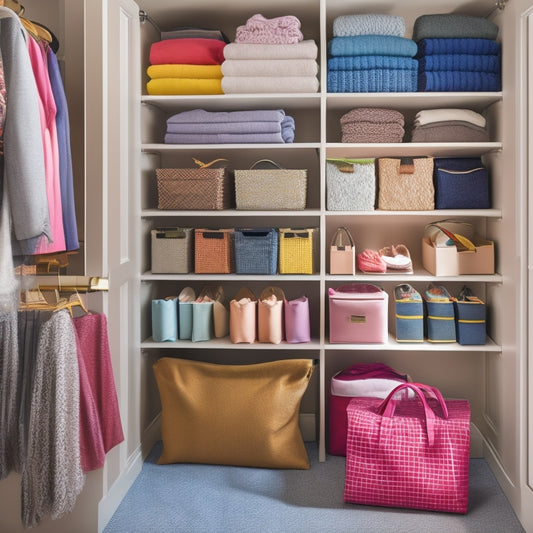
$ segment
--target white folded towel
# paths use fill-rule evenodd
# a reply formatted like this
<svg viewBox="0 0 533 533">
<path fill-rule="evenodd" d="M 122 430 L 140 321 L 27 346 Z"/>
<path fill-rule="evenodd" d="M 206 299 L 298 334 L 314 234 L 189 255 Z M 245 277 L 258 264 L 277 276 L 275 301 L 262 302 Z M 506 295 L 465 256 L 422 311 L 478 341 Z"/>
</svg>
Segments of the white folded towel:
<svg viewBox="0 0 533 533">
<path fill-rule="evenodd" d="M 316 76 L 318 73 L 318 64 L 316 60 L 308 59 L 273 59 L 239 60 L 225 60 L 221 67 L 222 72 L 224 76 L 272 77 L 290 76 L 294 77 L 299 76 Z"/>
<path fill-rule="evenodd" d="M 484 128 L 486 125 L 486 119 L 480 114 L 472 110 L 467 109 L 445 108 L 443 109 L 439 109 L 421 110 L 415 115 L 414 126 L 420 126 L 431 123 L 446 121 L 462 121 L 469 122 L 477 126 Z"/>
<path fill-rule="evenodd" d="M 222 79 L 222 89 L 225 94 L 271 93 L 317 93 L 319 86 L 318 78 L 309 76 L 292 77 L 288 76 L 282 77 L 262 77 L 224 76 Z"/>
<path fill-rule="evenodd" d="M 225 46 L 223 51 L 225 59 L 317 59 L 318 52 L 318 48 L 314 40 L 305 40 L 298 43 L 290 44 L 260 44 L 238 43 L 230 43 Z"/>
</svg>

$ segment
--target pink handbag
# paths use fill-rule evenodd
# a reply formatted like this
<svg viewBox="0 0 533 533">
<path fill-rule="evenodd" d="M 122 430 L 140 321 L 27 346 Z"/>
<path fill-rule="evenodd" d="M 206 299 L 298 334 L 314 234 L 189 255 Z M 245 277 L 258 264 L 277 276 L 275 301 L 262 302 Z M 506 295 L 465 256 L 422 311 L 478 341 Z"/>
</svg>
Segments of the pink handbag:
<svg viewBox="0 0 533 533">
<path fill-rule="evenodd" d="M 347 407 L 348 427 L 344 501 L 350 503 L 461 513 L 467 513 L 468 498 L 470 435 L 470 406 L 468 400 L 444 400 L 438 389 L 419 383 L 404 383 L 395 388 L 385 400 L 370 398 L 354 398 Z M 394 399 L 396 392 L 406 389 L 415 391 L 415 398 L 398 401 Z M 433 397 L 427 399 L 424 392 Z"/>
<path fill-rule="evenodd" d="M 290 301 L 286 300 L 284 302 L 285 337 L 288 343 L 305 343 L 310 342 L 310 327 L 309 304 L 308 299 L 305 295 L 301 297 Z"/>
<path fill-rule="evenodd" d="M 334 375 L 331 380 L 329 395 L 328 412 L 328 454 L 333 455 L 345 456 L 348 425 L 346 410 L 348 405 L 353 397 L 371 397 L 384 399 L 397 385 L 408 381 L 408 376 L 400 373 L 385 364 L 377 362 L 378 363 L 356 363 Z"/>
<path fill-rule="evenodd" d="M 342 274 L 355 275 L 355 246 L 351 235 L 346 227 L 338 227 L 331 243 L 330 250 L 330 274 Z"/>
<path fill-rule="evenodd" d="M 329 298 L 329 338 L 331 343 L 385 343 L 388 339 L 388 294 L 379 287 L 375 285 L 363 283 L 354 283 L 335 288 L 329 288 L 328 292 Z"/>
</svg>

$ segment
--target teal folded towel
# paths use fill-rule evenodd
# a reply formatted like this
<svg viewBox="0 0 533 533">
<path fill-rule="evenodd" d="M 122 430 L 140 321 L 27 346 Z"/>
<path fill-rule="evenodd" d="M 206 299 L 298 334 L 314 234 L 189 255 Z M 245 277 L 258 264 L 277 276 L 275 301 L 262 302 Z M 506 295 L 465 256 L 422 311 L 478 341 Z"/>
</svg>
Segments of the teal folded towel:
<svg viewBox="0 0 533 533">
<path fill-rule="evenodd" d="M 395 56 L 414 57 L 418 51 L 416 43 L 411 39 L 389 35 L 358 35 L 356 36 L 334 37 L 328 44 L 328 52 L 330 56 L 380 55 L 388 55 Z"/>
<path fill-rule="evenodd" d="M 413 40 L 417 42 L 425 38 L 481 38 L 495 40 L 498 34 L 499 29 L 497 25 L 491 21 L 485 18 L 459 14 L 431 14 L 419 16 L 415 21 L 413 29 Z"/>
<path fill-rule="evenodd" d="M 331 93 L 355 93 L 396 92 L 417 92 L 417 78 L 418 74 L 416 70 L 382 69 L 372 69 L 370 70 L 344 70 L 328 71 L 327 76 L 327 90 Z"/>
<path fill-rule="evenodd" d="M 381 35 L 393 35 L 401 37 L 405 36 L 405 21 L 403 17 L 383 14 L 362 14 L 358 15 L 342 15 L 335 18 L 333 22 L 333 36 L 368 35 L 374 34 Z"/>
</svg>

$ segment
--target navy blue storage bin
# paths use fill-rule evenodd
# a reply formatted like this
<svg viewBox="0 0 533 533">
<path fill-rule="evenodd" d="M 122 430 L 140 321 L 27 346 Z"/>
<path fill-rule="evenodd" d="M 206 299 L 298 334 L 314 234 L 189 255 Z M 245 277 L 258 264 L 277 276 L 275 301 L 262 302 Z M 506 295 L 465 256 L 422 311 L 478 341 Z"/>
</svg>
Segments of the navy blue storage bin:
<svg viewBox="0 0 533 533">
<path fill-rule="evenodd" d="M 427 330 L 426 334 L 428 342 L 456 342 L 455 318 L 454 303 L 451 301 L 447 302 L 429 301 L 425 300 L 426 310 L 426 320 Z"/>
<path fill-rule="evenodd" d="M 479 298 L 473 297 L 469 297 L 464 300 L 459 300 L 454 303 L 455 308 L 457 341 L 462 345 L 484 345 L 486 342 L 486 305 Z"/>
<path fill-rule="evenodd" d="M 235 265 L 237 274 L 260 274 L 271 275 L 277 273 L 279 238 L 277 229 L 271 228 L 265 228 L 249 229 L 237 228 L 234 233 L 235 239 Z"/>
<path fill-rule="evenodd" d="M 485 209 L 491 207 L 490 194 L 489 174 L 480 157 L 471 158 L 434 158 L 434 167 L 435 205 L 436 209 Z"/>
<path fill-rule="evenodd" d="M 420 293 L 408 284 L 403 284 L 395 287 L 395 307 L 396 339 L 397 342 L 423 342 L 424 338 L 424 313 L 423 302 Z"/>
</svg>

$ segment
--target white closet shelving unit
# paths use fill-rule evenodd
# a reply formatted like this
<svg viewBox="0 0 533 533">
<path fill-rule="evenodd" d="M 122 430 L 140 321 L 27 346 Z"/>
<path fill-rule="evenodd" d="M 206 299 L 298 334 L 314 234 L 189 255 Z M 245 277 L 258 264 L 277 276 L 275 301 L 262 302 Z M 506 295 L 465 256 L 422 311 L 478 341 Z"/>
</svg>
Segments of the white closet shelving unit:
<svg viewBox="0 0 533 533">
<path fill-rule="evenodd" d="M 434 277 L 422 268 L 421 240 L 425 224 L 445 218 L 461 219 L 472 223 L 481 235 L 492 239 L 491 228 L 501 220 L 503 209 L 498 197 L 494 195 L 492 209 L 400 212 L 342 212 L 326 210 L 326 158 L 351 158 L 431 155 L 437 157 L 481 156 L 491 169 L 504 147 L 498 136 L 498 115 L 503 93 L 428 93 L 328 94 L 326 88 L 327 42 L 332 36 L 332 24 L 335 16 L 352 13 L 384 13 L 404 16 L 409 38 L 415 19 L 428 8 L 415 1 L 393 4 L 384 1 L 298 0 L 287 7 L 284 2 L 274 0 L 266 4 L 254 1 L 228 7 L 215 0 L 198 2 L 137 2 L 149 18 L 141 23 L 142 73 L 147 72 L 149 44 L 159 38 L 156 26 L 163 30 L 178 26 L 218 27 L 233 40 L 236 28 L 257 12 L 272 17 L 290 13 L 300 18 L 305 39 L 314 39 L 319 47 L 321 90 L 315 94 L 279 94 L 188 96 L 150 96 L 146 94 L 146 77 L 142 84 L 140 206 L 142 251 L 141 286 L 141 350 L 159 355 L 184 356 L 220 362 L 246 362 L 289 357 L 310 357 L 318 360 L 320 364 L 302 405 L 302 413 L 314 414 L 314 422 L 305 437 L 318 439 L 320 460 L 325 460 L 328 383 L 335 372 L 356 361 L 381 361 L 408 372 L 417 380 L 430 382 L 442 388 L 445 394 L 469 397 L 472 403 L 474 423 L 478 423 L 482 433 L 484 421 L 481 406 L 485 385 L 482 378 L 486 353 L 501 353 L 502 346 L 490 337 L 484 346 L 461 346 L 457 344 L 404 344 L 395 342 L 393 289 L 398 283 L 407 282 L 422 290 L 432 281 L 442 283 L 455 295 L 465 283 L 491 305 L 492 288 L 502 284 L 502 274 L 449 277 Z M 244 284 L 257 295 L 268 285 L 279 285 L 290 299 L 307 294 L 310 302 L 312 342 L 305 344 L 232 344 L 227 338 L 198 343 L 187 341 L 156 343 L 151 338 L 150 304 L 152 299 L 178 293 L 183 287 L 192 286 L 199 292 L 205 284 L 221 284 L 229 301 Z M 166 226 L 199 227 L 318 227 L 320 232 L 320 248 L 316 251 L 318 269 L 313 275 L 246 276 L 240 275 L 163 275 L 150 273 L 150 232 L 152 228 Z M 257 159 L 270 158 L 286 167 L 308 169 L 308 208 L 302 211 L 161 211 L 157 209 L 157 189 L 154 169 L 160 167 L 192 167 L 192 156 L 205 161 L 225 156 L 233 169 L 246 169 Z M 339 117 L 354 107 L 385 107 L 402 111 L 408 128 L 418 110 L 447 107 L 469 108 L 486 114 L 493 129 L 490 143 L 342 144 Z M 196 108 L 217 111 L 252 109 L 284 109 L 296 122 L 295 143 L 280 145 L 168 145 L 163 143 L 166 120 L 172 114 Z M 328 289 L 354 280 L 380 284 L 389 294 L 389 341 L 385 344 L 344 345 L 328 343 Z M 402 243 L 409 247 L 415 268 L 413 275 L 377 275 L 329 276 L 329 244 L 336 228 L 344 225 L 350 228 L 358 251 Z M 478 16 L 486 16 L 493 4 L 487 0 L 463 7 L 464 2 L 448 1 L 431 4 L 431 13 L 455 11 Z M 494 171 L 491 180 L 501 179 Z M 456 372 L 463 377 L 454 380 Z"/>
</svg>

